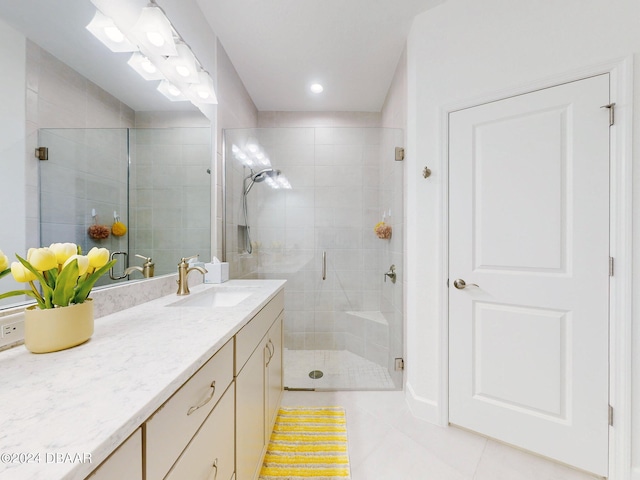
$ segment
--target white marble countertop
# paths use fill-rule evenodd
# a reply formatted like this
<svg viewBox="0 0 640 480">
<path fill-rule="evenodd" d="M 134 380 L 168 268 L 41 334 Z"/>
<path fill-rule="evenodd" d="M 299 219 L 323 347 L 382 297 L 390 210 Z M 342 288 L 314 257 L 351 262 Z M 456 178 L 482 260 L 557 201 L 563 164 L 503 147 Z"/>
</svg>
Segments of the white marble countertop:
<svg viewBox="0 0 640 480">
<path fill-rule="evenodd" d="M 207 308 L 165 306 L 183 297 L 171 295 L 97 319 L 93 336 L 87 343 L 71 349 L 48 354 L 30 354 L 23 345 L 0 353 L 0 478 L 13 480 L 42 479 L 83 479 L 103 461 L 187 380 L 282 288 L 285 282 L 280 280 L 233 280 L 219 285 L 200 285 L 191 288 L 192 295 L 211 288 L 252 287 L 253 294 L 236 306 Z"/>
</svg>

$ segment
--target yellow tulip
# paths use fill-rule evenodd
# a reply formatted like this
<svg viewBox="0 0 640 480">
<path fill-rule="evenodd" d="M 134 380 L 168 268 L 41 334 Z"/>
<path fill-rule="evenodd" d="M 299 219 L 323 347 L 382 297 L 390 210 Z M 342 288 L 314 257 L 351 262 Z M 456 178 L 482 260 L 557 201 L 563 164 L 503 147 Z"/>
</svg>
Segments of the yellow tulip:
<svg viewBox="0 0 640 480">
<path fill-rule="evenodd" d="M 105 265 L 109 260 L 109 249 L 103 248 L 93 247 L 87 254 L 88 261 L 90 266 L 95 269 L 99 268 Z"/>
<path fill-rule="evenodd" d="M 58 266 L 56 255 L 53 251 L 45 247 L 43 248 L 33 248 L 29 249 L 26 260 L 34 267 L 34 269 L 41 272 L 50 270 Z"/>
<path fill-rule="evenodd" d="M 0 249 L 0 272 L 4 271 L 5 270 L 9 267 L 9 261 L 7 256 L 3 254 L 3 253 Z"/>
<path fill-rule="evenodd" d="M 56 256 L 56 260 L 59 265 L 64 265 L 70 257 L 77 254 L 77 245 L 73 243 L 52 243 L 49 248 L 49 249 L 53 251 Z"/>
<path fill-rule="evenodd" d="M 24 283 L 32 281 L 36 279 L 36 275 L 24 267 L 21 263 L 17 262 L 13 262 L 11 265 L 11 272 L 15 280 L 20 283 Z"/>
<path fill-rule="evenodd" d="M 65 267 L 75 259 L 77 260 L 78 266 L 79 271 L 78 276 L 84 275 L 87 271 L 89 266 L 89 259 L 85 256 L 76 254 L 71 256 L 67 259 L 63 265 L 62 269 L 64 270 Z"/>
</svg>

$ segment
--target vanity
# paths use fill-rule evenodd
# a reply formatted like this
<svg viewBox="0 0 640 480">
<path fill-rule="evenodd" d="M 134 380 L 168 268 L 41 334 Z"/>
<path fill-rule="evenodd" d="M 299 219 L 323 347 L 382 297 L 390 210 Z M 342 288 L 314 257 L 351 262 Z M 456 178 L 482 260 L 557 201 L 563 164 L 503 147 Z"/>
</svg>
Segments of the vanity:
<svg viewBox="0 0 640 480">
<path fill-rule="evenodd" d="M 97 319 L 93 336 L 89 342 L 75 348 L 50 354 L 34 355 L 21 346 L 0 353 L 3 381 L 0 387 L 0 478 L 22 479 L 84 479 L 99 480 L 119 478 L 130 480 L 180 479 L 254 480 L 258 475 L 283 392 L 282 344 L 284 297 L 284 280 L 233 280 L 225 283 L 192 287 L 190 296 L 170 295 Z"/>
</svg>

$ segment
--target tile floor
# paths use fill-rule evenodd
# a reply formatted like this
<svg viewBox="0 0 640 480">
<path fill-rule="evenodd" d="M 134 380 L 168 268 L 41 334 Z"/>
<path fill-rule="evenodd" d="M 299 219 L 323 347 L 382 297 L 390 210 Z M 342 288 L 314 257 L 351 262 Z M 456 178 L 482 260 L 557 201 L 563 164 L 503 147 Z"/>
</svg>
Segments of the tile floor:
<svg viewBox="0 0 640 480">
<path fill-rule="evenodd" d="M 343 406 L 346 410 L 352 480 L 591 480 L 597 478 L 468 432 L 454 427 L 440 427 L 413 417 L 401 391 L 366 392 L 360 391 L 313 392 L 306 391 L 285 391 L 282 405 L 293 406 L 310 406 L 333 405 Z"/>
<path fill-rule="evenodd" d="M 296 350 L 284 349 L 285 377 L 285 387 L 297 388 L 336 389 L 338 390 L 365 389 L 387 390 L 396 388 L 387 369 L 377 364 L 345 350 Z M 323 372 L 323 376 L 318 379 L 309 378 L 309 373 L 313 370 L 319 370 Z"/>
</svg>

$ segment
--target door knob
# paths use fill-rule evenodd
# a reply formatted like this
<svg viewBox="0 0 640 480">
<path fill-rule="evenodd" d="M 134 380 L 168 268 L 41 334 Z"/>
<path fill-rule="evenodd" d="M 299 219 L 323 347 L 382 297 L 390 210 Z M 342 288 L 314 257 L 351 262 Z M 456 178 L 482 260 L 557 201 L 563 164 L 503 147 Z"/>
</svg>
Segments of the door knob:
<svg viewBox="0 0 640 480">
<path fill-rule="evenodd" d="M 478 287 L 478 285 L 476 284 L 469 284 L 467 285 L 465 281 L 462 279 L 455 279 L 453 283 L 455 288 L 462 290 L 466 288 L 468 286 L 473 286 Z"/>
</svg>

